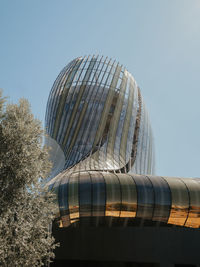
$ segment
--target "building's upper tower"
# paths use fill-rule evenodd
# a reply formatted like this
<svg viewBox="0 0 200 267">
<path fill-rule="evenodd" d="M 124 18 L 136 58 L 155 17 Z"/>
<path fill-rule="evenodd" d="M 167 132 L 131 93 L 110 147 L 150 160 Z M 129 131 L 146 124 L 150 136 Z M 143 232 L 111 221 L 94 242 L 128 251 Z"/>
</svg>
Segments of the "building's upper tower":
<svg viewBox="0 0 200 267">
<path fill-rule="evenodd" d="M 136 82 L 131 74 L 120 64 L 106 57 L 92 56 L 75 59 L 64 68 L 58 76 L 51 90 L 48 101 L 45 121 L 48 137 L 46 141 L 47 145 L 53 147 L 52 154 L 52 159 L 54 166 L 52 176 L 67 168 L 74 166 L 75 169 L 82 170 L 93 170 L 112 171 L 124 173 L 132 172 L 139 174 L 152 174 L 154 171 L 154 159 L 153 150 L 152 133 L 147 112 L 139 89 Z"/>
</svg>

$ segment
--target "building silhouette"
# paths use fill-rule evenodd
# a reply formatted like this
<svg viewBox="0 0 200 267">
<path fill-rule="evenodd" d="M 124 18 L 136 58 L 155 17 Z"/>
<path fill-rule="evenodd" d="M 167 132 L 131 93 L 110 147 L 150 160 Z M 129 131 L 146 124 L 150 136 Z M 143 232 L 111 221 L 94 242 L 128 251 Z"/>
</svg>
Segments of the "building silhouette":
<svg viewBox="0 0 200 267">
<path fill-rule="evenodd" d="M 58 209 L 53 229 L 57 240 L 62 243 L 56 254 L 56 264 L 74 263 L 79 261 L 81 266 L 85 265 L 114 266 L 171 266 L 184 264 L 197 265 L 200 261 L 198 253 L 198 244 L 200 220 L 200 179 L 167 177 L 155 176 L 154 165 L 154 145 L 151 127 L 148 115 L 139 87 L 131 74 L 120 64 L 106 57 L 90 56 L 75 59 L 66 66 L 57 77 L 51 90 L 48 101 L 45 120 L 47 136 L 45 144 L 51 148 L 51 160 L 53 164 L 52 172 L 47 182 L 49 189 L 54 191 L 57 197 Z M 182 249 L 182 242 L 186 244 Z"/>
</svg>

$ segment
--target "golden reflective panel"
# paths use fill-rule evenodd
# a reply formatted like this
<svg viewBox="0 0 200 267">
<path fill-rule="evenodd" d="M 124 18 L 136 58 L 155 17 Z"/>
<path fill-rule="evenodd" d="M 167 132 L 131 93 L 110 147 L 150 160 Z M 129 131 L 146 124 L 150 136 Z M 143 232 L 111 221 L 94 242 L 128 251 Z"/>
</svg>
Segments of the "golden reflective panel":
<svg viewBox="0 0 200 267">
<path fill-rule="evenodd" d="M 148 174 L 148 177 L 150 180 L 153 186 L 154 196 L 154 202 L 153 215 L 152 220 L 166 223 L 168 220 L 170 212 L 171 206 L 171 191 L 170 191 L 168 183 L 161 177 L 153 176 L 149 176 Z"/>
<path fill-rule="evenodd" d="M 185 225 L 186 220 L 188 215 L 189 203 L 189 197 L 188 190 L 185 184 L 178 178 L 173 177 L 167 178 L 169 177 L 163 177 L 167 182 L 169 185 L 171 192 L 171 208 L 170 215 L 168 221 L 169 224 L 181 225 L 181 226 Z"/>
<path fill-rule="evenodd" d="M 79 183 L 79 207 L 80 217 L 90 217 L 91 215 L 91 211 L 92 205 L 91 200 L 92 202 L 91 182 L 90 174 L 87 172 L 80 172 Z"/>
<path fill-rule="evenodd" d="M 78 185 L 79 173 L 75 173 L 74 175 L 73 173 L 69 179 L 68 194 L 69 211 L 69 215 L 71 223 L 75 222 L 76 220 L 76 219 L 80 217 L 79 212 L 79 204 L 78 189 Z"/>
<path fill-rule="evenodd" d="M 200 183 L 197 181 L 190 179 L 183 179 L 182 177 L 183 182 L 187 185 L 189 191 L 190 197 L 190 205 L 189 212 L 187 220 L 185 224 L 185 226 L 189 227 L 198 228 L 200 227 Z"/>
<path fill-rule="evenodd" d="M 106 205 L 105 216 L 119 217 L 120 213 L 121 201 L 121 197 L 120 186 L 118 177 L 114 174 L 108 173 L 103 173 L 106 185 Z"/>
<path fill-rule="evenodd" d="M 93 172 L 90 171 L 91 180 L 92 184 L 92 216 L 95 217 L 99 216 L 101 217 L 105 216 L 105 200 L 106 202 L 105 187 L 106 187 L 102 173 L 93 171 Z"/>
<path fill-rule="evenodd" d="M 120 182 L 121 188 L 122 200 L 121 204 L 121 208 L 120 217 L 134 217 L 136 216 L 137 202 L 137 195 L 136 186 L 134 182 L 132 177 L 127 174 L 117 174 L 118 177 Z"/>
</svg>

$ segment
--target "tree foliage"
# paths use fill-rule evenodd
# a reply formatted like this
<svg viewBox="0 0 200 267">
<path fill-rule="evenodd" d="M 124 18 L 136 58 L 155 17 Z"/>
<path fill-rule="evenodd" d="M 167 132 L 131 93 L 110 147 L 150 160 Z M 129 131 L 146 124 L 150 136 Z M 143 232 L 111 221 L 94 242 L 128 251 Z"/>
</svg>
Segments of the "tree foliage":
<svg viewBox="0 0 200 267">
<path fill-rule="evenodd" d="M 18 104 L 8 104 L 4 109 L 4 99 L 0 96 L 0 215 L 0 266 L 42 266 L 45 262 L 49 262 L 50 258 L 54 258 L 53 249 L 55 248 L 54 239 L 51 234 L 50 227 L 55 210 L 54 197 L 52 193 L 46 191 L 43 185 L 45 179 L 50 171 L 51 165 L 48 159 L 48 152 L 42 145 L 42 137 L 43 133 L 40 121 L 34 118 L 30 111 L 28 100 L 21 99 Z"/>
</svg>

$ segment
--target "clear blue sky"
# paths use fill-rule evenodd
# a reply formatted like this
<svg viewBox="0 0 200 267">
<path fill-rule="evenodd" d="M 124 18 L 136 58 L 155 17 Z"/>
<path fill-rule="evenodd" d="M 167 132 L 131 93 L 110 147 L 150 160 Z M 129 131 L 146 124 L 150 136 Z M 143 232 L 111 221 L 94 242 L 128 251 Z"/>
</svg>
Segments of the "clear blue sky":
<svg viewBox="0 0 200 267">
<path fill-rule="evenodd" d="M 26 98 L 30 101 L 34 115 L 44 122 L 45 108 L 49 92 L 54 81 L 61 69 L 71 60 L 76 57 L 89 54 L 98 54 L 112 57 L 124 64 L 133 75 L 141 88 L 150 116 L 154 133 L 156 148 L 156 171 L 158 175 L 169 176 L 200 177 L 200 48 L 200 0 L 77 0 L 0 0 L 0 88 L 4 89 L 4 94 L 10 97 L 10 102 L 16 102 L 21 96 Z"/>
</svg>

